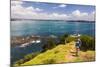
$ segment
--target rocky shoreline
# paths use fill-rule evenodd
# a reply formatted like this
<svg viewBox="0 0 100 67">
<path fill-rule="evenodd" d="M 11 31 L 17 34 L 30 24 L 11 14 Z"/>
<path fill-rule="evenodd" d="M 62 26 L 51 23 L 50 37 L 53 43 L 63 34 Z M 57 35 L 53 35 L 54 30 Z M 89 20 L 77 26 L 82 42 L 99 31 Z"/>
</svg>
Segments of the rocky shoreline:
<svg viewBox="0 0 100 67">
<path fill-rule="evenodd" d="M 37 36 L 31 35 L 33 36 L 15 36 L 11 37 L 11 45 L 12 47 L 16 46 L 27 45 L 30 43 L 38 43 L 42 41 L 46 41 L 50 38 L 57 38 L 57 37 L 53 35 L 47 36 Z"/>
<path fill-rule="evenodd" d="M 11 37 L 11 46 L 20 46 L 22 44 L 28 43 L 38 40 L 40 40 L 40 36 L 25 36 L 27 37 L 19 36 L 13 36 L 15 37 Z"/>
</svg>

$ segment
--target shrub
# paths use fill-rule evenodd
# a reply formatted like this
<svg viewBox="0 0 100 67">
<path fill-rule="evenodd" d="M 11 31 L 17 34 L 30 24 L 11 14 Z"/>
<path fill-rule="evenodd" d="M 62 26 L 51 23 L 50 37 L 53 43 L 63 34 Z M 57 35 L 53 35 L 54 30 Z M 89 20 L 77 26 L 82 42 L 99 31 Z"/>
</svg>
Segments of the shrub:
<svg viewBox="0 0 100 67">
<path fill-rule="evenodd" d="M 33 54 L 29 54 L 25 56 L 24 59 L 26 61 L 28 61 L 33 58 Z"/>
<path fill-rule="evenodd" d="M 50 49 L 56 46 L 55 40 L 53 38 L 49 38 L 48 41 L 48 45 Z"/>
<path fill-rule="evenodd" d="M 85 51 L 88 50 L 95 50 L 95 39 L 93 37 L 85 35 L 82 35 L 80 38 L 82 42 L 82 44 L 80 48 L 80 49 Z"/>
<path fill-rule="evenodd" d="M 74 37 L 69 37 L 71 36 L 67 37 L 66 42 L 68 43 L 76 40 L 76 38 Z"/>
<path fill-rule="evenodd" d="M 61 44 L 65 44 L 65 41 L 66 39 L 69 35 L 67 33 L 63 35 L 60 37 L 60 42 Z"/>
<path fill-rule="evenodd" d="M 43 52 L 47 51 L 46 50 L 54 48 L 56 45 L 56 43 L 54 39 L 52 38 L 48 38 L 47 43 L 42 47 L 43 49 L 42 53 Z"/>
</svg>

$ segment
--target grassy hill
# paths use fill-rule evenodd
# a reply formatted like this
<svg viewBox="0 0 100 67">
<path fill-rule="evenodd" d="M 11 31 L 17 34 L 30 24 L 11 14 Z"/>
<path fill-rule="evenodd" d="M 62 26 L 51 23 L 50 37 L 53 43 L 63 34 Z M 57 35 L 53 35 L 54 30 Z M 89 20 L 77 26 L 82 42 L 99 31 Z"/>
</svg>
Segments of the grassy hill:
<svg viewBox="0 0 100 67">
<path fill-rule="evenodd" d="M 72 42 L 65 44 L 61 44 L 50 50 L 48 50 L 45 52 L 40 54 L 34 58 L 29 61 L 26 62 L 20 65 L 23 65 L 21 66 L 26 65 L 31 65 L 44 64 L 48 64 L 61 63 L 76 62 L 80 62 L 87 61 L 85 62 L 90 61 L 95 61 L 95 51 L 84 51 L 86 52 L 80 51 L 78 58 L 76 55 L 75 57 L 75 45 L 74 47 L 75 43 L 76 42 Z M 15 65 L 16 67 L 16 64 Z"/>
</svg>

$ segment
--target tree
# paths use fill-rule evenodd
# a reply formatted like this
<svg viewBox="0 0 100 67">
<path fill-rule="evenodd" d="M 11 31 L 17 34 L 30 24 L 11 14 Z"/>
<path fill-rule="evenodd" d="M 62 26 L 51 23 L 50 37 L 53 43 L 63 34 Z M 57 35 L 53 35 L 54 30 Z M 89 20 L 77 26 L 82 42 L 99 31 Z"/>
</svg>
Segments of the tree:
<svg viewBox="0 0 100 67">
<path fill-rule="evenodd" d="M 66 38 L 70 35 L 67 34 L 65 34 L 60 37 L 60 42 L 61 44 L 65 44 L 66 42 Z"/>
</svg>

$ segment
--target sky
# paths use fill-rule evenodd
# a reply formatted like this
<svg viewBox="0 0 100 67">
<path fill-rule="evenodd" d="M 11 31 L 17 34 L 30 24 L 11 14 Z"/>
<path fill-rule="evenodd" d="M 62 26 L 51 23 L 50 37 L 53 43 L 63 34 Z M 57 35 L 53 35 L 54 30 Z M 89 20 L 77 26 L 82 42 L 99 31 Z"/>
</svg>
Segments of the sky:
<svg viewBox="0 0 100 67">
<path fill-rule="evenodd" d="M 86 5 L 82 5 L 66 4 L 50 3 L 37 2 L 25 1 L 11 1 L 11 18 L 16 19 L 16 18 L 19 19 L 36 19 L 51 20 L 83 20 L 94 21 L 95 19 L 95 6 Z"/>
</svg>

